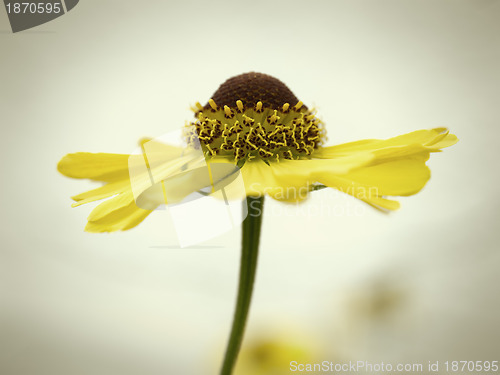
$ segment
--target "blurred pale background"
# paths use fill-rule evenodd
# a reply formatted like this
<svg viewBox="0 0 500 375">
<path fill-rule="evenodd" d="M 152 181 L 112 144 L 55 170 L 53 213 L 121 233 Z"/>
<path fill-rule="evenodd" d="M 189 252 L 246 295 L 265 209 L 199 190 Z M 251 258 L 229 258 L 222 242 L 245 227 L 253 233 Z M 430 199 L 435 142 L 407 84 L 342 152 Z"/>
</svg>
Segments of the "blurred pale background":
<svg viewBox="0 0 500 375">
<path fill-rule="evenodd" d="M 156 136 L 178 128 L 193 117 L 188 107 L 196 101 L 206 102 L 222 81 L 241 72 L 260 71 L 281 78 L 307 105 L 316 105 L 327 128 L 331 144 L 365 138 L 384 138 L 422 128 L 447 126 L 461 139 L 457 145 L 431 157 L 432 180 L 419 195 L 402 200 L 402 210 L 387 217 L 331 191 L 319 191 L 305 207 L 323 204 L 361 209 L 362 215 L 320 213 L 309 216 L 268 200 L 260 261 L 245 350 L 254 342 L 270 339 L 299 342 L 315 359 L 426 363 L 430 360 L 497 360 L 500 347 L 499 246 L 499 200 L 500 2 L 491 0 L 463 1 L 273 1 L 235 2 L 112 1 L 83 0 L 69 14 L 35 29 L 12 35 L 3 9 L 0 13 L 1 218 L 0 283 L 0 374 L 10 375 L 216 374 L 233 313 L 239 257 L 239 229 L 194 248 L 179 249 L 168 215 L 158 211 L 133 231 L 102 235 L 82 232 L 90 207 L 70 208 L 70 196 L 94 186 L 90 182 L 70 180 L 56 173 L 56 163 L 65 153 L 79 151 L 130 153 L 139 137 Z M 295 354 L 288 355 L 280 366 L 285 374 Z"/>
</svg>

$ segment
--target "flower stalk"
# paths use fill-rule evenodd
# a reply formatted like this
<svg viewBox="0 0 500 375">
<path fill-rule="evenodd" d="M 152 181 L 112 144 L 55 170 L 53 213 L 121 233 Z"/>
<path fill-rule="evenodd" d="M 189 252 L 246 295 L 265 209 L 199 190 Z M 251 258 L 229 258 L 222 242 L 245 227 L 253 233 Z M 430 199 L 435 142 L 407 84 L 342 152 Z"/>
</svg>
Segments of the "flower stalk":
<svg viewBox="0 0 500 375">
<path fill-rule="evenodd" d="M 253 288 L 257 266 L 260 234 L 263 214 L 264 197 L 254 197 L 248 196 L 243 204 L 246 204 L 248 210 L 247 215 L 242 224 L 242 247 L 238 290 L 234 317 L 230 334 L 220 374 L 223 375 L 231 375 L 233 371 L 243 339 L 247 319 L 252 296 Z"/>
</svg>

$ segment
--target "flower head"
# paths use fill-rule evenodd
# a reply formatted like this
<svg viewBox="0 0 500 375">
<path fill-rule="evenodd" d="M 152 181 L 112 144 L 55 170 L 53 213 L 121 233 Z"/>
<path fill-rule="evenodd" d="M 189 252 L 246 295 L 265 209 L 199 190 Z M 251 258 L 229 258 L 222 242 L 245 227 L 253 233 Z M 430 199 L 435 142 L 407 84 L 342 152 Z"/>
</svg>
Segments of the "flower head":
<svg viewBox="0 0 500 375">
<path fill-rule="evenodd" d="M 298 100 L 288 87 L 276 78 L 260 73 L 247 73 L 229 79 L 222 84 L 205 106 L 197 103 L 196 121 L 188 124 L 195 129 L 190 136 L 199 140 L 207 157 L 225 157 L 232 158 L 241 165 L 255 158 L 267 161 L 293 160 L 310 157 L 323 143 L 325 132 L 319 119 L 315 117 L 313 110 L 309 110 L 302 102 Z"/>
<path fill-rule="evenodd" d="M 275 199 L 286 202 L 299 202 L 305 200 L 310 192 L 319 188 L 330 187 L 355 197 L 384 212 L 399 208 L 399 203 L 387 197 L 412 195 L 420 191 L 431 177 L 426 162 L 431 154 L 456 143 L 458 139 L 444 128 L 417 131 L 385 140 L 372 139 L 325 147 L 326 133 L 322 121 L 294 95 L 288 87 L 276 78 L 261 73 L 247 73 L 229 79 L 221 85 L 206 105 L 195 104 L 195 120 L 185 126 L 186 145 L 201 148 L 203 161 L 210 165 L 231 164 L 239 169 L 243 178 L 245 195 L 250 196 L 268 195 Z M 92 232 L 105 232 L 130 229 L 138 224 L 157 207 L 166 202 L 150 192 L 162 191 L 161 181 L 172 176 L 170 185 L 178 200 L 213 183 L 193 174 L 188 179 L 185 175 L 173 177 L 189 163 L 199 163 L 182 156 L 160 166 L 155 186 L 141 188 L 139 194 L 142 203 L 138 206 L 129 175 L 129 154 L 84 153 L 66 154 L 58 164 L 58 171 L 67 176 L 105 182 L 103 186 L 73 197 L 77 205 L 108 198 L 93 210 L 88 219 L 86 230 Z M 167 154 L 178 151 L 169 146 L 163 145 L 155 149 Z M 224 181 L 226 176 L 222 175 L 218 181 Z"/>
</svg>

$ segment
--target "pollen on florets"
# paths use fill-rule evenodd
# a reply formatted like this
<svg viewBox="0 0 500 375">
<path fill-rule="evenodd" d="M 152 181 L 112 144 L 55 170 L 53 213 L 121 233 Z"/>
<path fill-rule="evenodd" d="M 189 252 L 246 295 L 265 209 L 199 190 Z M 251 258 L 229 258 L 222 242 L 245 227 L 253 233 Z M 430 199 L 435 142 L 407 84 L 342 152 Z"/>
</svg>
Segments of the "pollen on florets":
<svg viewBox="0 0 500 375">
<path fill-rule="evenodd" d="M 309 157 L 322 143 L 325 137 L 322 123 L 315 115 L 315 111 L 309 109 L 278 79 L 264 74 L 256 73 L 248 73 L 231 78 L 222 84 L 205 106 L 196 103 L 196 121 L 187 124 L 194 130 L 188 135 L 188 139 L 197 138 L 206 156 L 211 157 L 219 156 L 232 158 L 236 161 L 255 158 L 278 161 L 284 159 L 297 159 Z"/>
</svg>

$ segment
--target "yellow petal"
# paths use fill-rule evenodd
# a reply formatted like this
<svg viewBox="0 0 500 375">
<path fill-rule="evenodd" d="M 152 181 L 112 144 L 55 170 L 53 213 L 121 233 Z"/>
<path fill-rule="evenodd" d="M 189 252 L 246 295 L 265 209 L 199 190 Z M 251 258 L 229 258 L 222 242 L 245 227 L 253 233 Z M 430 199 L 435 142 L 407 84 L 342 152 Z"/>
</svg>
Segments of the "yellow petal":
<svg viewBox="0 0 500 375">
<path fill-rule="evenodd" d="M 321 178 L 319 178 L 324 185 L 338 190 L 343 193 L 347 194 L 367 203 L 373 207 L 383 212 L 386 212 L 391 210 L 395 210 L 399 208 L 399 203 L 396 201 L 384 198 L 378 195 L 378 189 L 375 187 L 370 187 L 356 182 L 344 176 L 328 175 L 330 176 L 325 175 Z"/>
<path fill-rule="evenodd" d="M 364 140 L 321 149 L 313 154 L 320 158 L 330 158 L 334 159 L 366 153 L 373 155 L 373 159 L 365 165 L 351 170 L 344 174 L 335 173 L 327 169 L 314 171 L 317 181 L 327 186 L 332 187 L 351 195 L 381 210 L 393 210 L 399 207 L 398 202 L 384 198 L 386 196 L 407 196 L 415 194 L 422 189 L 430 178 L 430 170 L 425 164 L 431 152 L 438 152 L 441 148 L 450 146 L 457 142 L 456 136 L 448 133 L 447 129 L 442 128 L 427 130 L 421 130 L 385 140 Z"/>
<path fill-rule="evenodd" d="M 124 193 L 108 200 L 102 203 L 93 210 L 89 216 L 87 225 L 84 229 L 88 232 L 111 232 L 121 230 L 127 230 L 136 226 L 146 218 L 153 210 L 145 210 L 137 207 L 131 193 Z"/>
<path fill-rule="evenodd" d="M 188 154 L 174 159 L 163 161 L 157 159 L 153 162 L 149 161 L 148 165 L 145 164 L 142 155 L 131 155 L 129 161 L 130 177 L 131 187 L 135 197 L 138 198 L 147 190 L 156 184 L 161 184 L 162 181 L 168 181 L 173 178 L 182 180 L 182 176 L 188 175 L 191 171 L 199 169 L 204 165 L 206 172 L 206 165 L 204 157 L 196 154 Z M 169 201 L 174 200 L 173 196 L 177 197 L 182 195 L 181 199 L 187 195 L 183 195 L 186 191 L 188 196 L 188 194 L 197 190 L 197 186 L 190 181 L 186 181 L 182 186 L 183 190 L 182 194 L 177 194 L 177 191 L 173 191 L 167 188 L 168 193 L 167 198 Z"/>
<path fill-rule="evenodd" d="M 129 157 L 132 155 L 124 154 L 102 153 L 77 152 L 65 155 L 59 162 L 57 167 L 59 172 L 66 176 L 74 178 L 86 178 L 98 181 L 111 182 L 129 178 Z M 170 145 L 154 140 L 145 139 L 140 142 L 141 145 L 146 144 L 149 158 L 154 161 L 162 158 L 162 160 L 171 159 L 182 153 L 182 148 Z"/>
<path fill-rule="evenodd" d="M 457 143 L 458 142 L 458 138 L 453 134 L 446 133 L 442 138 L 443 139 L 436 139 L 435 142 L 427 144 L 426 146 L 428 147 L 432 147 L 433 150 L 438 150 L 444 148 L 449 147 Z"/>
<path fill-rule="evenodd" d="M 239 169 L 233 163 L 219 162 L 215 162 L 207 163 L 204 157 L 192 156 L 187 155 L 167 162 L 161 163 L 150 164 L 151 168 L 147 171 L 138 171 L 141 173 L 131 173 L 132 189 L 139 207 L 146 208 L 144 205 L 145 200 L 162 204 L 166 203 L 170 204 L 179 202 L 194 192 L 210 187 L 212 191 L 220 188 L 229 183 L 238 175 Z M 138 168 L 134 167 L 130 170 L 138 170 Z"/>
<path fill-rule="evenodd" d="M 118 195 L 114 197 L 103 202 L 93 209 L 93 210 L 88 217 L 88 221 L 96 221 L 110 214 L 114 211 L 118 210 L 128 205 L 132 201 L 134 201 L 133 197 L 130 191 Z"/>
<path fill-rule="evenodd" d="M 172 145 L 165 142 L 160 138 L 153 139 L 149 138 L 142 138 L 139 142 L 143 153 L 147 154 L 147 158 L 150 163 L 166 160 L 171 160 L 176 158 L 182 154 L 185 148 Z"/>
<path fill-rule="evenodd" d="M 331 158 L 348 155 L 359 152 L 363 152 L 384 153 L 384 150 L 399 149 L 401 153 L 406 147 L 410 148 L 406 153 L 425 151 L 430 152 L 434 152 L 438 151 L 442 148 L 451 146 L 458 141 L 457 137 L 453 134 L 449 134 L 447 128 L 436 128 L 429 130 L 421 130 L 412 132 L 385 140 L 374 139 L 357 141 L 334 146 L 321 148 L 314 153 L 314 156 L 320 158 Z"/>
<path fill-rule="evenodd" d="M 361 186 L 365 186 L 368 188 L 376 187 L 378 196 L 407 196 L 415 194 L 422 189 L 430 177 L 430 171 L 423 161 L 414 159 L 402 159 L 386 163 L 369 166 L 357 169 L 341 177 L 345 178 L 355 182 Z"/>
<path fill-rule="evenodd" d="M 100 187 L 77 195 L 71 198 L 77 202 L 72 204 L 72 207 L 77 207 L 77 206 L 95 201 L 110 197 L 114 195 L 119 194 L 127 190 L 130 190 L 130 183 L 128 179 L 126 180 L 121 180 L 114 182 L 106 184 Z"/>
<path fill-rule="evenodd" d="M 119 180 L 128 179 L 128 161 L 129 155 L 122 154 L 100 153 L 95 153 L 79 152 L 66 155 L 60 160 L 57 167 L 59 172 L 66 176 L 74 178 L 86 178 L 99 181 L 111 182 Z"/>
<path fill-rule="evenodd" d="M 373 207 L 383 212 L 393 211 L 398 209 L 400 208 L 400 204 L 398 201 L 386 199 L 387 198 L 375 197 L 373 196 L 362 200 L 364 201 Z"/>
<path fill-rule="evenodd" d="M 269 165 L 258 159 L 248 161 L 243 165 L 242 170 L 243 178 L 247 195 L 254 196 L 258 196 L 266 194 L 277 200 L 288 202 L 296 202 L 304 200 L 316 181 L 317 174 L 327 171 L 328 173 L 339 174 L 344 174 L 359 167 L 370 164 L 374 157 L 371 153 L 356 153 L 358 154 L 332 159 L 286 160 L 278 162 L 269 162 Z"/>
<path fill-rule="evenodd" d="M 304 174 L 304 170 L 298 167 L 296 177 L 293 181 L 292 185 L 288 184 L 292 181 L 283 181 L 276 172 L 288 168 L 280 163 L 272 163 L 269 165 L 258 159 L 257 160 L 247 161 L 241 169 L 245 186 L 245 191 L 248 196 L 259 196 L 268 195 L 275 199 L 285 201 L 295 200 L 298 201 L 305 199 L 308 191 L 307 186 L 307 178 Z M 306 186 L 303 194 L 299 194 L 299 187 Z"/>
<path fill-rule="evenodd" d="M 325 171 L 316 175 L 318 182 L 355 197 L 377 208 L 392 210 L 399 208 L 399 204 L 395 201 L 384 199 L 383 196 L 407 196 L 415 194 L 423 188 L 430 177 L 430 173 L 429 169 L 425 164 L 425 160 L 403 158 L 400 160 L 394 160 L 389 162 L 362 167 L 343 175 L 336 175 Z"/>
</svg>

